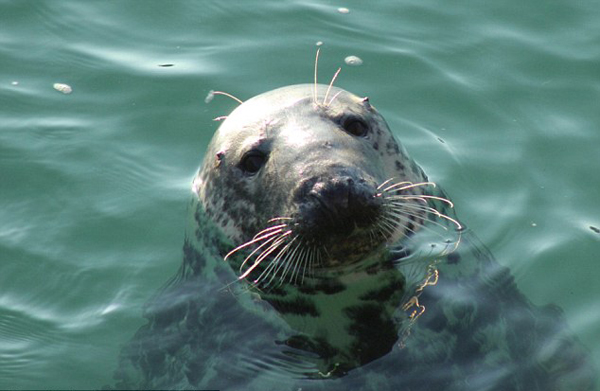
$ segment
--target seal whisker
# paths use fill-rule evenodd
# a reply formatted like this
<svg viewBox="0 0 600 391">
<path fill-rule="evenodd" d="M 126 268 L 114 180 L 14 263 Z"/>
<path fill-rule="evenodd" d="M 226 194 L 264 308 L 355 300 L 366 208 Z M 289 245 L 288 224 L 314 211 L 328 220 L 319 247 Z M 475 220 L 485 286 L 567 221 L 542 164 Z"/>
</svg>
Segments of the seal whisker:
<svg viewBox="0 0 600 391">
<path fill-rule="evenodd" d="M 296 285 L 298 280 L 298 277 L 300 273 L 300 269 L 302 269 L 302 266 L 306 257 L 306 248 L 302 246 L 300 251 L 296 259 L 295 260 L 295 264 L 290 277 L 290 282 L 293 278 L 293 284 Z M 301 242 L 298 244 L 300 245 L 303 243 Z"/>
<path fill-rule="evenodd" d="M 393 176 L 392 178 L 390 178 L 383 182 L 379 185 L 377 186 L 376 190 L 380 190 L 381 188 L 389 183 L 395 179 Z"/>
<path fill-rule="evenodd" d="M 305 246 L 301 246 L 304 244 L 303 243 L 302 240 L 299 244 L 300 251 L 295 261 L 295 263 L 290 280 L 290 282 L 293 278 L 293 284 L 296 285 L 298 280 L 298 277 L 303 266 L 302 266 L 306 257 L 306 252 L 307 250 Z"/>
<path fill-rule="evenodd" d="M 420 206 L 415 204 L 404 203 L 400 204 L 396 204 L 397 210 L 404 208 L 405 209 L 410 209 L 419 211 L 423 211 L 436 216 L 447 220 L 454 224 L 458 229 L 462 229 L 462 225 L 455 219 L 440 212 L 434 208 L 429 206 Z M 415 214 L 411 214 L 410 216 L 423 218 Z M 439 223 L 436 224 L 447 229 L 446 227 Z M 435 224 L 435 221 L 429 220 Z"/>
<path fill-rule="evenodd" d="M 338 91 L 332 98 L 327 105 L 329 105 L 330 106 L 333 102 L 343 91 L 341 90 L 342 91 Z"/>
<path fill-rule="evenodd" d="M 390 216 L 386 216 L 381 219 L 381 226 L 383 229 L 383 231 L 387 230 L 388 232 L 386 235 L 384 231 L 383 233 L 385 238 L 389 238 L 394 236 L 394 235 L 400 227 L 404 229 L 407 229 L 406 225 L 402 224 L 399 220 L 395 220 Z"/>
<path fill-rule="evenodd" d="M 275 221 L 288 220 L 293 220 L 293 218 L 289 217 L 275 217 L 277 218 L 273 218 L 267 221 L 267 223 L 270 223 Z"/>
<path fill-rule="evenodd" d="M 257 283 L 261 281 L 263 277 L 265 277 L 269 275 L 274 268 L 276 274 L 277 270 L 281 267 L 281 264 L 284 264 L 289 256 L 288 251 L 291 246 L 297 238 L 299 236 L 296 236 L 286 244 L 273 259 L 265 269 L 254 282 Z M 269 282 L 267 285 L 271 283 Z"/>
<path fill-rule="evenodd" d="M 421 212 L 425 212 L 425 215 L 411 214 L 415 217 L 424 218 L 428 214 L 436 214 L 440 213 L 438 210 L 432 207 L 425 203 L 423 204 L 411 203 L 392 201 L 387 204 L 393 207 L 391 209 L 401 212 L 406 211 Z"/>
<path fill-rule="evenodd" d="M 240 104 L 243 104 L 243 101 L 236 97 L 228 93 L 221 91 L 213 91 L 212 93 L 216 95 L 222 95 L 230 98 L 236 101 Z"/>
<path fill-rule="evenodd" d="M 379 235 L 386 240 L 387 240 L 387 238 L 392 236 L 393 235 L 393 231 L 388 233 L 386 233 L 385 229 L 387 228 L 382 225 L 381 221 L 380 220 L 374 228 L 378 230 Z"/>
<path fill-rule="evenodd" d="M 437 185 L 433 182 L 422 182 L 418 183 L 406 182 L 401 182 L 396 184 L 395 184 L 388 187 L 388 188 L 384 189 L 384 192 L 387 191 L 394 189 L 397 191 L 405 190 L 413 188 L 427 186 L 431 186 L 435 188 Z"/>
<path fill-rule="evenodd" d="M 443 202 L 447 204 L 452 208 L 454 207 L 454 204 L 449 200 L 445 198 L 437 196 L 427 195 L 391 195 L 385 197 L 388 199 L 396 200 L 401 199 L 409 200 L 414 199 L 422 199 L 420 200 L 428 199 L 437 200 Z"/>
<path fill-rule="evenodd" d="M 463 229 L 463 227 L 457 220 L 439 212 L 435 214 L 439 217 L 447 220 L 454 224 L 459 230 Z"/>
<path fill-rule="evenodd" d="M 301 285 L 303 285 L 304 281 L 307 271 L 309 276 L 314 276 L 312 268 L 313 268 L 313 261 L 315 249 L 315 247 L 306 247 L 306 252 L 306 256 L 303 263 L 302 272 Z M 303 240 L 303 244 L 306 246 L 306 244 Z"/>
<path fill-rule="evenodd" d="M 314 104 L 317 104 L 317 84 L 318 66 L 318 57 L 319 59 L 320 48 L 318 48 L 316 53 L 314 71 Z"/>
<path fill-rule="evenodd" d="M 276 257 L 269 265 L 257 280 L 259 282 L 262 278 L 263 273 L 265 278 L 271 275 L 269 281 L 265 285 L 269 287 L 283 266 L 284 268 L 280 279 L 280 283 L 276 286 L 280 286 L 284 279 L 287 270 L 290 264 L 289 259 L 293 257 L 298 247 L 298 243 L 291 252 L 288 252 L 292 245 L 296 240 L 300 236 L 296 235 L 285 247 L 281 252 L 286 254 L 282 257 Z"/>
<path fill-rule="evenodd" d="M 309 269 L 309 275 L 310 277 L 314 277 L 314 270 L 315 262 L 317 258 L 318 254 L 318 250 L 315 246 L 311 246 L 310 249 L 310 257 L 308 269 Z"/>
<path fill-rule="evenodd" d="M 402 218 L 410 217 L 414 217 L 419 219 L 423 218 L 419 215 L 411 213 L 404 213 L 390 212 L 390 215 L 394 217 L 392 218 L 397 218 L 398 223 L 402 223 L 405 227 L 407 225 L 406 224 L 402 222 Z M 410 220 L 410 222 L 412 222 L 415 227 L 420 227 L 424 229 L 430 229 L 422 223 L 417 221 Z M 432 224 L 438 226 L 443 229 L 447 231 L 448 229 L 447 227 L 440 223 L 432 220 L 427 220 Z M 434 232 L 433 229 L 432 232 Z"/>
<path fill-rule="evenodd" d="M 309 270 L 309 276 L 310 274 L 310 270 L 312 265 L 313 249 L 312 247 L 308 247 L 306 252 L 306 256 L 304 261 L 304 265 L 302 269 L 302 273 L 301 284 L 303 286 L 306 273 L 307 270 Z"/>
<path fill-rule="evenodd" d="M 376 244 L 376 240 L 375 231 L 374 227 L 372 227 L 368 230 L 369 240 L 372 246 Z"/>
<path fill-rule="evenodd" d="M 242 244 L 238 246 L 232 250 L 223 258 L 225 261 L 232 255 L 238 251 L 251 245 L 269 237 L 273 235 L 279 234 L 280 230 L 279 232 L 275 231 L 277 232 L 271 232 L 261 237 L 256 237 L 249 241 Z"/>
<path fill-rule="evenodd" d="M 282 228 L 287 226 L 287 224 L 279 224 L 281 225 L 276 225 L 265 229 L 256 234 L 253 238 L 253 240 L 257 239 L 260 236 L 268 232 L 273 230 L 282 231 Z"/>
<path fill-rule="evenodd" d="M 386 239 L 394 233 L 395 229 L 396 228 L 394 228 L 390 230 L 389 226 L 388 226 L 384 224 L 386 220 L 390 221 L 390 217 L 386 213 L 378 220 L 373 228 L 374 230 L 378 230 L 380 235 L 385 239 Z M 386 233 L 386 230 L 390 231 Z"/>
<path fill-rule="evenodd" d="M 297 261 L 296 257 L 296 253 L 300 247 L 302 242 L 298 242 L 287 258 L 292 259 L 289 261 L 286 260 L 284 269 L 282 272 L 280 279 L 279 285 L 281 285 L 285 280 L 285 278 L 290 270 L 292 270 L 292 265 L 296 265 Z M 293 276 L 293 271 L 289 281 L 292 282 Z M 293 239 L 296 239 L 300 236 L 297 236 Z M 272 276 L 275 277 L 277 273 L 276 273 Z"/>
<path fill-rule="evenodd" d="M 413 183 L 408 181 L 402 181 L 389 186 L 384 189 L 383 189 L 381 193 L 383 193 L 391 191 L 396 191 L 393 189 L 396 189 L 398 187 L 408 185 L 413 185 Z M 383 182 L 380 186 L 382 187 L 391 181 L 393 178 Z M 381 187 L 378 187 L 378 191 L 380 188 Z"/>
<path fill-rule="evenodd" d="M 390 216 L 394 216 L 399 220 L 395 220 L 392 218 L 396 223 L 398 227 L 406 230 L 412 233 L 417 232 L 413 229 L 409 227 L 400 219 L 407 216 L 416 216 L 408 213 L 402 214 L 395 213 L 393 212 L 389 212 Z M 428 226 L 423 223 L 412 221 L 415 226 L 432 233 L 441 238 L 445 240 L 445 236 L 440 232 Z M 439 227 L 448 232 L 448 227 L 447 227 L 440 223 L 432 220 L 428 220 L 429 223 Z M 459 230 L 462 227 L 457 226 Z M 454 219 L 453 223 L 457 223 Z M 446 218 L 450 218 L 444 215 Z"/>
<path fill-rule="evenodd" d="M 328 105 L 326 102 L 330 91 L 336 79 L 341 71 L 342 68 L 340 67 L 335 73 L 329 85 L 323 100 L 323 105 L 327 106 Z M 333 97 L 332 100 L 333 102 Z"/>
<path fill-rule="evenodd" d="M 275 240 L 277 240 L 278 236 L 273 236 L 267 240 L 259 246 L 252 251 L 244 260 L 241 264 L 239 270 L 240 274 L 241 273 L 244 266 L 248 261 L 255 254 L 265 246 Z M 273 233 L 273 235 L 275 235 L 278 233 Z"/>
<path fill-rule="evenodd" d="M 243 279 L 249 275 L 265 258 L 282 244 L 291 233 L 291 231 L 287 231 L 278 238 L 275 242 L 271 244 L 268 249 L 261 253 L 260 255 L 248 269 L 237 279 Z"/>
</svg>

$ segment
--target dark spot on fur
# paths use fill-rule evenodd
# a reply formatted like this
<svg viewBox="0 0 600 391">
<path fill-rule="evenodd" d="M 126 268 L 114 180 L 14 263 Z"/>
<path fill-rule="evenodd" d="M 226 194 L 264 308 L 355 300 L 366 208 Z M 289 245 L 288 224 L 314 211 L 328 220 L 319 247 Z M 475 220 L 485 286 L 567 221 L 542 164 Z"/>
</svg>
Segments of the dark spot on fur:
<svg viewBox="0 0 600 391">
<path fill-rule="evenodd" d="M 372 265 L 365 269 L 365 272 L 369 275 L 377 274 L 377 272 L 390 270 L 394 268 L 394 266 L 392 262 L 384 262 L 386 263 L 376 264 Z"/>
<path fill-rule="evenodd" d="M 278 297 L 285 296 L 287 293 L 285 289 L 284 289 L 280 286 L 270 286 L 264 289 L 266 289 L 265 297 L 266 295 L 271 296 L 280 296 Z"/>
<path fill-rule="evenodd" d="M 269 301 L 272 306 L 281 314 L 294 314 L 296 315 L 317 317 L 320 315 L 316 307 L 313 302 L 305 299 L 301 297 L 299 297 L 290 300 L 270 298 Z"/>
<path fill-rule="evenodd" d="M 375 142 L 374 144 L 373 142 L 373 147 L 375 150 L 379 150 L 379 146 L 377 142 Z"/>
<path fill-rule="evenodd" d="M 404 281 L 400 280 L 394 280 L 389 284 L 379 289 L 372 290 L 366 293 L 359 298 L 362 300 L 374 300 L 379 302 L 383 302 L 388 300 L 395 294 L 401 293 L 404 287 Z"/>
<path fill-rule="evenodd" d="M 395 161 L 395 166 L 398 171 L 403 171 L 405 170 L 405 166 L 398 160 Z"/>
<path fill-rule="evenodd" d="M 298 286 L 298 291 L 304 294 L 311 295 L 313 295 L 317 293 L 317 290 L 315 286 L 313 285 L 305 284 Z"/>
<path fill-rule="evenodd" d="M 399 154 L 400 150 L 398 145 L 394 139 L 393 138 L 389 138 L 391 139 L 387 142 L 386 147 L 387 153 L 390 155 L 395 155 Z"/>
<path fill-rule="evenodd" d="M 347 288 L 346 287 L 345 285 L 336 280 L 322 280 L 324 281 L 320 281 L 316 287 L 317 290 L 322 292 L 328 295 L 338 293 L 343 291 Z"/>
<path fill-rule="evenodd" d="M 413 161 L 411 161 L 411 167 L 413 172 L 416 173 L 421 173 L 422 171 L 418 165 Z M 424 178 L 425 180 L 427 179 L 425 178 Z"/>
<path fill-rule="evenodd" d="M 347 288 L 345 285 L 336 280 L 322 280 L 315 285 L 311 285 L 305 284 L 298 287 L 299 292 L 309 295 L 313 295 L 319 292 L 329 295 L 338 293 L 343 291 Z"/>
<path fill-rule="evenodd" d="M 362 365 L 374 360 L 386 354 L 390 351 L 397 340 L 397 330 L 395 324 L 389 317 L 385 315 L 385 311 L 382 305 L 372 303 L 348 307 L 344 311 L 351 321 L 348 330 L 349 334 L 357 338 L 352 345 L 351 349 Z"/>
</svg>

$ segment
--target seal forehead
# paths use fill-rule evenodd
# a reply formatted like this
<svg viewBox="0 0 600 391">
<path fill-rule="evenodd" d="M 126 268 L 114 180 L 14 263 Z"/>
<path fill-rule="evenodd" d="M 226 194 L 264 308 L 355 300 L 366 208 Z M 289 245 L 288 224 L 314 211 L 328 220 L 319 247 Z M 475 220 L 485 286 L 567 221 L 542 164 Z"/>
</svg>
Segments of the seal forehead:
<svg viewBox="0 0 600 391">
<path fill-rule="evenodd" d="M 321 85 L 316 86 L 311 84 L 302 84 L 279 88 L 256 96 L 246 101 L 232 112 L 222 124 L 218 131 L 224 136 L 234 132 L 239 132 L 245 129 L 256 131 L 257 127 L 263 127 L 274 121 L 280 121 L 293 114 L 294 111 L 309 108 L 316 109 L 317 105 L 328 106 L 328 110 L 340 110 L 340 107 L 346 107 L 360 103 L 362 99 L 340 88 Z M 327 102 L 324 101 L 327 96 Z"/>
</svg>

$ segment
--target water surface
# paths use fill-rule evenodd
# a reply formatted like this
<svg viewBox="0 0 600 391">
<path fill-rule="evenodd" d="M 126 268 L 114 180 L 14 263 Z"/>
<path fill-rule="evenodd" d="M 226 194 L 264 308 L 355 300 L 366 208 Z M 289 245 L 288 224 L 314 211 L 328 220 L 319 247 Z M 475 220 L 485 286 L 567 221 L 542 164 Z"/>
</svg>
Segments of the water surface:
<svg viewBox="0 0 600 391">
<path fill-rule="evenodd" d="M 203 101 L 210 90 L 223 90 L 244 99 L 279 86 L 311 82 L 316 41 L 324 42 L 319 66 L 321 82 L 327 83 L 339 65 L 344 67 L 336 84 L 359 95 L 368 95 L 418 163 L 452 196 L 460 217 L 505 266 L 509 266 L 522 290 L 536 304 L 555 303 L 562 307 L 572 330 L 600 363 L 599 257 L 600 243 L 600 160 L 598 156 L 600 115 L 600 9 L 595 1 L 506 1 L 494 4 L 471 1 L 453 4 L 437 0 L 330 3 L 326 1 L 164 2 L 0 1 L 0 308 L 0 388 L 94 388 L 110 383 L 120 349 L 143 323 L 142 306 L 179 268 L 191 181 L 217 124 L 211 120 L 232 110 L 237 103 L 222 96 L 208 104 Z M 362 66 L 346 66 L 343 59 L 351 54 L 363 59 Z M 53 89 L 53 83 L 67 83 L 74 91 L 67 95 Z"/>
</svg>

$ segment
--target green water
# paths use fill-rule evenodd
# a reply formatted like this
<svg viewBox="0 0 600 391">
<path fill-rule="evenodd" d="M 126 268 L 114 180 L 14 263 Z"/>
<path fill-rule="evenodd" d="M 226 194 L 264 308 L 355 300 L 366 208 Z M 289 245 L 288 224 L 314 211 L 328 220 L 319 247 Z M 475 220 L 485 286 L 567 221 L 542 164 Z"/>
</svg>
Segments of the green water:
<svg viewBox="0 0 600 391">
<path fill-rule="evenodd" d="M 323 41 L 319 70 L 321 82 L 327 83 L 339 65 L 344 67 L 336 84 L 359 95 L 368 95 L 415 159 L 452 196 L 460 217 L 503 264 L 509 266 L 523 292 L 536 304 L 555 303 L 562 307 L 572 330 L 600 364 L 600 264 L 600 176 L 600 8 L 597 1 L 507 1 L 499 2 L 393 1 L 332 3 L 325 1 L 165 2 L 85 2 L 0 0 L 0 389 L 96 388 L 110 383 L 120 349 L 143 323 L 142 306 L 179 268 L 190 184 L 217 123 L 211 119 L 228 113 L 237 103 L 222 97 L 204 103 L 209 90 L 224 90 L 244 99 L 282 85 L 311 82 L 316 42 Z M 343 59 L 352 54 L 364 60 L 362 66 L 346 66 Z M 53 89 L 54 82 L 72 86 L 71 95 Z"/>
</svg>

